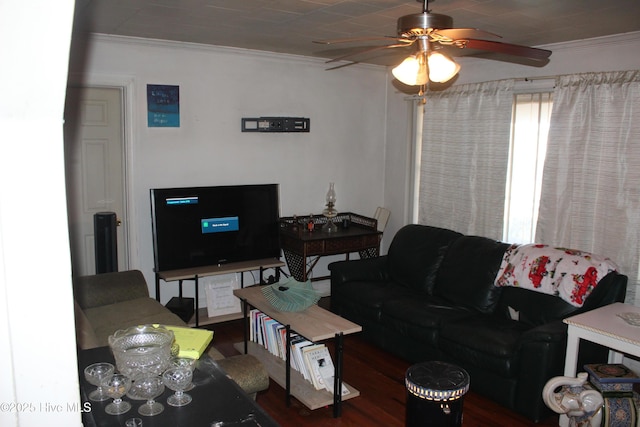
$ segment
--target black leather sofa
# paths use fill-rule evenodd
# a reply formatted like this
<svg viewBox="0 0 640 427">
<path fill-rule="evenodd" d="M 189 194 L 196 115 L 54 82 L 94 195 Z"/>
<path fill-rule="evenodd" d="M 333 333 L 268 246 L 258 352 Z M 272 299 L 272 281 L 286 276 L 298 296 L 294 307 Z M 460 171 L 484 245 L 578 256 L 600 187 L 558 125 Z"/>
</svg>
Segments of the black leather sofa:
<svg viewBox="0 0 640 427">
<path fill-rule="evenodd" d="M 478 236 L 468 236 L 446 229 L 413 224 L 403 227 L 394 237 L 387 255 L 376 258 L 330 263 L 331 281 L 331 310 L 363 326 L 363 336 L 378 346 L 411 362 L 441 360 L 461 366 L 470 374 L 470 389 L 486 396 L 534 421 L 539 421 L 551 414 L 544 404 L 541 395 L 545 383 L 552 377 L 563 374 L 566 343 L 566 327 L 563 318 L 625 299 L 627 276 L 612 272 L 603 277 L 593 291 L 579 308 L 556 296 L 516 287 L 495 287 L 494 281 L 501 265 L 503 255 L 509 244 Z M 605 362 L 607 357 L 607 349 L 583 341 L 580 350 L 580 363 Z"/>
</svg>

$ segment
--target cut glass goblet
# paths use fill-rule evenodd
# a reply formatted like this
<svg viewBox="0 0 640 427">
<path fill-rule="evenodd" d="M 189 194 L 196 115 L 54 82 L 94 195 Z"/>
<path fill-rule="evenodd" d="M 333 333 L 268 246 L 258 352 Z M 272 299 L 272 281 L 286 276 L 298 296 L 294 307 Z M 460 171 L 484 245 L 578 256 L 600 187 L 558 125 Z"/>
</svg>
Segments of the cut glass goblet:
<svg viewBox="0 0 640 427">
<path fill-rule="evenodd" d="M 89 393 L 89 398 L 90 400 L 99 402 L 108 400 L 110 397 L 104 392 L 103 383 L 106 379 L 113 375 L 115 368 L 113 364 L 105 362 L 98 363 L 95 363 L 90 365 L 85 368 L 84 373 L 86 380 L 91 384 L 97 387 L 97 389 Z"/>
<path fill-rule="evenodd" d="M 142 404 L 138 410 L 141 415 L 150 416 L 158 415 L 164 411 L 164 405 L 154 400 L 157 397 L 162 394 L 165 388 L 160 377 L 155 376 L 151 377 L 148 377 L 136 380 L 139 396 L 146 399 L 146 403 Z"/>
<path fill-rule="evenodd" d="M 110 397 L 114 399 L 114 401 L 108 404 L 105 408 L 105 413 L 112 415 L 119 415 L 128 412 L 131 408 L 131 403 L 122 400 L 122 397 L 127 393 L 131 386 L 132 382 L 130 378 L 121 374 L 114 374 L 104 382 L 105 393 Z"/>
<path fill-rule="evenodd" d="M 188 394 L 183 392 L 191 383 L 193 372 L 187 368 L 178 368 L 174 367 L 168 369 L 163 373 L 162 378 L 164 385 L 175 392 L 175 393 L 167 398 L 167 403 L 172 406 L 177 407 L 184 406 L 188 404 L 192 401 L 192 397 Z"/>
<path fill-rule="evenodd" d="M 170 367 L 188 368 L 193 374 L 197 360 L 197 359 L 186 357 L 176 357 L 170 362 Z M 193 379 L 184 391 L 192 390 L 195 386 Z"/>
</svg>

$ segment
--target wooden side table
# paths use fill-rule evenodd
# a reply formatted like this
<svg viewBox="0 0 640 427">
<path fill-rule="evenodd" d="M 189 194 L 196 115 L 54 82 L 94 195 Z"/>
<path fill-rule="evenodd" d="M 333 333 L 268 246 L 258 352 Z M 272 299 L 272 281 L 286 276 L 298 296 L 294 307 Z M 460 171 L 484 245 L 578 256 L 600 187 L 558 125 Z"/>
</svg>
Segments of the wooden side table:
<svg viewBox="0 0 640 427">
<path fill-rule="evenodd" d="M 312 306 L 301 312 L 282 312 L 275 309 L 264 296 L 260 286 L 234 290 L 234 294 L 243 301 L 245 313 L 244 342 L 235 344 L 236 349 L 257 357 L 264 365 L 268 372 L 270 377 L 285 389 L 285 396 L 288 406 L 292 395 L 311 410 L 313 410 L 333 404 L 333 414 L 337 419 L 341 414 L 342 401 L 359 396 L 360 392 L 353 387 L 345 383 L 350 393 L 343 397 L 340 392 L 343 383 L 342 378 L 343 339 L 344 335 L 362 332 L 362 326 L 354 323 L 316 305 Z M 315 390 L 314 386 L 296 372 L 292 372 L 290 360 L 290 345 L 286 347 L 286 361 L 272 355 L 261 346 L 248 341 L 249 318 L 247 315 L 249 306 L 256 308 L 286 327 L 286 342 L 290 343 L 292 330 L 313 342 L 318 342 L 334 338 L 334 389 L 333 393 L 323 390 Z"/>
<path fill-rule="evenodd" d="M 615 303 L 597 309 L 564 319 L 564 323 L 568 324 L 567 335 L 568 333 L 565 361 L 564 375 L 570 377 L 576 377 L 579 343 L 581 338 L 610 348 L 608 363 L 622 363 L 624 353 L 640 357 L 640 327 L 630 325 L 617 315 L 624 313 L 636 313 L 640 315 L 640 308 L 629 304 Z M 560 418 L 560 426 L 568 426 L 568 418 L 562 414 Z"/>
<path fill-rule="evenodd" d="M 290 273 L 297 280 L 303 282 L 307 280 L 316 264 L 321 257 L 330 255 L 345 254 L 347 260 L 351 252 L 358 252 L 361 258 L 370 258 L 379 256 L 379 249 L 382 236 L 382 232 L 377 230 L 377 220 L 352 213 L 340 213 L 334 220 L 338 230 L 331 232 L 325 231 L 326 219 L 321 214 L 303 218 L 285 217 L 280 219 L 281 223 L 280 233 L 281 245 Z M 305 223 L 308 219 L 314 222 L 314 231 L 309 231 Z M 320 280 L 328 277 L 318 277 L 313 280 Z M 345 227 L 341 225 L 345 221 L 349 226 Z M 317 257 L 309 262 L 308 258 Z"/>
</svg>

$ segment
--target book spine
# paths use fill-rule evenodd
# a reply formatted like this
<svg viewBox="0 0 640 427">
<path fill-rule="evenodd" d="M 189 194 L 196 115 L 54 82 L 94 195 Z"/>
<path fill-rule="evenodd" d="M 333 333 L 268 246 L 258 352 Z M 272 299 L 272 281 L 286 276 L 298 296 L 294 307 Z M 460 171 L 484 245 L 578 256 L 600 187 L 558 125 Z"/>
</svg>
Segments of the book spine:
<svg viewBox="0 0 640 427">
<path fill-rule="evenodd" d="M 290 342 L 286 343 L 286 328 L 280 323 L 258 310 L 254 309 L 250 311 L 249 325 L 250 329 L 249 340 L 262 346 L 274 356 L 286 360 L 286 347 L 290 346 L 290 366 L 299 373 L 318 390 L 324 389 L 333 393 L 333 375 L 334 371 L 330 353 L 324 344 L 316 344 L 297 334 L 292 333 Z"/>
</svg>

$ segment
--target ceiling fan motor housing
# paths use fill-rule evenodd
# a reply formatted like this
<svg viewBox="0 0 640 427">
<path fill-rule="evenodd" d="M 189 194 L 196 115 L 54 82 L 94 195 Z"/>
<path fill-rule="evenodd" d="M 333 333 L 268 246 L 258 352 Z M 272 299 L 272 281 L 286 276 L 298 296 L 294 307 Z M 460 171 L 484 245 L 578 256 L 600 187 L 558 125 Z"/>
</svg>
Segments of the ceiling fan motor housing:
<svg viewBox="0 0 640 427">
<path fill-rule="evenodd" d="M 397 22 L 397 31 L 399 36 L 409 37 L 429 34 L 433 29 L 448 29 L 453 28 L 453 19 L 449 16 L 440 14 L 428 13 L 420 13 L 418 14 L 411 14 L 400 17 Z"/>
</svg>

